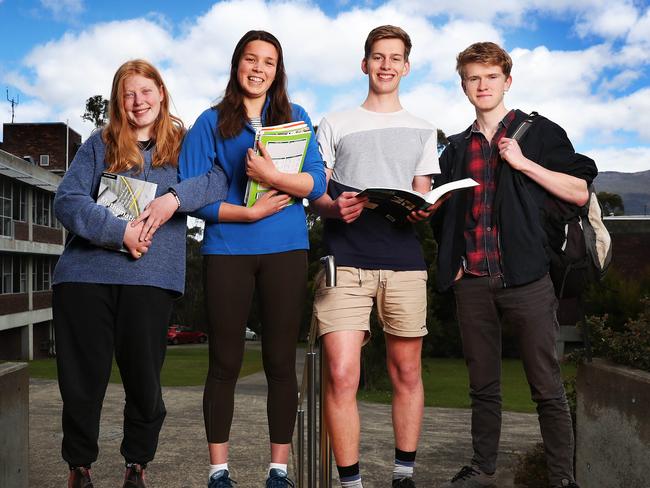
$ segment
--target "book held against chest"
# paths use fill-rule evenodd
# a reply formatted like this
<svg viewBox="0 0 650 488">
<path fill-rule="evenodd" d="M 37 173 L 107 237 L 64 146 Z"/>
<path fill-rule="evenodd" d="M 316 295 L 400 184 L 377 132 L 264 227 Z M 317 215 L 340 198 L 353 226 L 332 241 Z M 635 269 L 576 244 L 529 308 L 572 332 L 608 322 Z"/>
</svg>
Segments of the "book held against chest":
<svg viewBox="0 0 650 488">
<path fill-rule="evenodd" d="M 265 146 L 275 165 L 278 170 L 285 173 L 298 174 L 301 170 L 311 136 L 311 131 L 306 123 L 301 121 L 274 126 L 262 127 L 256 131 L 255 144 L 256 149 L 261 145 Z M 249 178 L 245 189 L 244 205 L 251 207 L 259 197 L 269 190 L 269 188 Z M 290 203 L 294 203 L 294 198 Z"/>
<path fill-rule="evenodd" d="M 135 220 L 155 197 L 158 184 L 130 177 L 104 172 L 101 176 L 97 199 L 96 200 L 97 204 L 105 207 L 114 215 L 122 220 L 131 221 Z M 128 252 L 126 248 L 122 247 L 119 251 Z"/>
</svg>

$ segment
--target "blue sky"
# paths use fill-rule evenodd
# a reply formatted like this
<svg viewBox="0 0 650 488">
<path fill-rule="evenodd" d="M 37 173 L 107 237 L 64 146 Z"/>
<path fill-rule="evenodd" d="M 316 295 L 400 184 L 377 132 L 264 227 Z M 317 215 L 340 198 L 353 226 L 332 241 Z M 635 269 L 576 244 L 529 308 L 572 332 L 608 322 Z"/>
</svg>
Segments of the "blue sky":
<svg viewBox="0 0 650 488">
<path fill-rule="evenodd" d="M 647 1 L 623 0 L 492 0 L 486 3 L 467 0 L 339 0 L 316 2 L 302 0 L 266 1 L 258 0 L 113 1 L 69 0 L 0 0 L 0 123 L 11 121 L 10 107 L 4 92 L 8 88 L 10 97 L 20 96 L 15 122 L 67 121 L 86 138 L 92 127 L 81 119 L 86 98 L 98 93 L 108 98 L 113 71 L 125 60 L 143 56 L 161 68 L 178 113 L 188 125 L 221 94 L 226 83 L 230 56 L 237 40 L 247 30 L 261 27 L 277 35 L 284 46 L 291 98 L 306 108 L 316 124 L 327 112 L 362 103 L 368 83 L 359 68 L 365 36 L 372 27 L 390 22 L 405 28 L 412 37 L 411 73 L 401 84 L 402 105 L 451 134 L 466 128 L 474 113 L 461 91 L 454 69 L 454 56 L 473 41 L 490 40 L 502 43 L 514 58 L 513 85 L 507 99 L 507 107 L 538 111 L 564 126 L 578 150 L 595 158 L 601 170 L 632 171 L 650 170 L 650 9 Z"/>
</svg>

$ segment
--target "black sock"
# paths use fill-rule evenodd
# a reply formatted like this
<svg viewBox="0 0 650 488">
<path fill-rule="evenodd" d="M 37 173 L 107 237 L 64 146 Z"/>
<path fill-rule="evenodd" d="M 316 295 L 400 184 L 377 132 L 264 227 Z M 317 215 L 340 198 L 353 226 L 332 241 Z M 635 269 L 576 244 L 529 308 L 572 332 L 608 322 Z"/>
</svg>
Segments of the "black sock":
<svg viewBox="0 0 650 488">
<path fill-rule="evenodd" d="M 405 463 L 413 463 L 415 460 L 417 451 L 403 451 L 397 448 L 395 448 L 395 459 L 398 461 Z"/>
<path fill-rule="evenodd" d="M 349 466 L 341 466 L 337 465 L 337 469 L 339 476 L 341 480 L 353 479 L 359 476 L 360 474 L 359 462 Z"/>
</svg>

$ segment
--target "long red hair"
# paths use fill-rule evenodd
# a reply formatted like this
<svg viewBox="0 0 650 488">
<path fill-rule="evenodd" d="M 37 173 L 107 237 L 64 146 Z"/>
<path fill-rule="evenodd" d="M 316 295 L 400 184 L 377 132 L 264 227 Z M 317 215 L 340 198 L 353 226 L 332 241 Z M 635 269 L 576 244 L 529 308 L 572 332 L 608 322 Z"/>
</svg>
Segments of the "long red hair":
<svg viewBox="0 0 650 488">
<path fill-rule="evenodd" d="M 106 160 L 108 167 L 108 171 L 117 173 L 131 170 L 142 171 L 144 160 L 136 136 L 135 126 L 127 117 L 124 107 L 124 82 L 129 76 L 140 75 L 151 80 L 159 87 L 163 94 L 159 115 L 153 127 L 153 137 L 156 143 L 152 158 L 152 167 L 158 167 L 167 164 L 174 166 L 178 165 L 178 156 L 185 130 L 182 120 L 169 112 L 170 96 L 159 72 L 150 62 L 140 59 L 134 59 L 126 62 L 119 67 L 114 76 L 109 104 L 108 122 L 102 132 L 103 139 L 106 144 Z"/>
</svg>

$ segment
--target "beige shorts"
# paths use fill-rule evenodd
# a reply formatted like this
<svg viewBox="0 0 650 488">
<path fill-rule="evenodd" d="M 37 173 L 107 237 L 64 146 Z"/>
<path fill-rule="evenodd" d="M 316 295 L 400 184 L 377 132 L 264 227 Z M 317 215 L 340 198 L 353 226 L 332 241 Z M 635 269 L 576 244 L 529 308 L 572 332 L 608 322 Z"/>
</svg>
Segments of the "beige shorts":
<svg viewBox="0 0 650 488">
<path fill-rule="evenodd" d="M 427 334 L 426 323 L 426 293 L 427 271 L 406 271 L 372 270 L 349 267 L 337 267 L 337 287 L 326 288 L 324 273 L 320 272 L 316 279 L 317 285 L 314 302 L 314 314 L 318 322 L 318 336 L 336 331 L 351 330 L 367 331 L 367 340 L 370 335 L 370 316 L 374 302 L 376 301 L 379 321 L 385 333 L 402 337 L 420 337 Z"/>
</svg>

